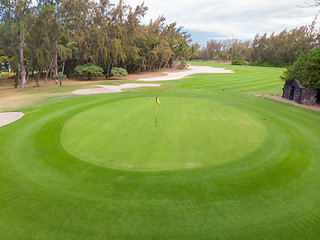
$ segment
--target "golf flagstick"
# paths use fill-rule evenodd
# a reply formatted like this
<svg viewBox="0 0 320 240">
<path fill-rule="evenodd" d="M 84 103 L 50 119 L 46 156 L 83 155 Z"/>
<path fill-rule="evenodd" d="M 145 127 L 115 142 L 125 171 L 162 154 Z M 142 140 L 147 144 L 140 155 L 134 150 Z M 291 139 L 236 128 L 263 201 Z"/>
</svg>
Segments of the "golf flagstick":
<svg viewBox="0 0 320 240">
<path fill-rule="evenodd" d="M 155 127 L 157 127 L 157 105 L 154 107 L 156 108 L 155 111 Z"/>
<path fill-rule="evenodd" d="M 155 127 L 157 127 L 157 114 L 158 116 L 157 112 L 158 104 L 160 105 L 160 102 L 158 98 L 159 97 L 156 97 L 156 101 L 155 112 Z"/>
</svg>

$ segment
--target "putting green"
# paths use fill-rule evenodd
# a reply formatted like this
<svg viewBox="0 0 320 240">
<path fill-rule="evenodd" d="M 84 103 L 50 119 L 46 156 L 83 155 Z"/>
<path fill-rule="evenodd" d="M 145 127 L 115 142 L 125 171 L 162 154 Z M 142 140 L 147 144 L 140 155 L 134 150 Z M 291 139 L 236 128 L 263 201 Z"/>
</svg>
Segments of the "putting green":
<svg viewBox="0 0 320 240">
<path fill-rule="evenodd" d="M 153 97 L 142 97 L 123 100 L 103 105 L 84 111 L 70 119 L 64 126 L 61 135 L 61 143 L 69 153 L 82 160 L 109 168 L 144 171 L 156 171 L 200 167 L 228 162 L 243 156 L 260 146 L 266 137 L 266 130 L 264 125 L 243 111 L 219 102 L 195 98 L 175 97 L 161 97 L 161 106 L 157 106 Z M 157 110 L 157 126 L 155 126 L 155 116 Z"/>
</svg>

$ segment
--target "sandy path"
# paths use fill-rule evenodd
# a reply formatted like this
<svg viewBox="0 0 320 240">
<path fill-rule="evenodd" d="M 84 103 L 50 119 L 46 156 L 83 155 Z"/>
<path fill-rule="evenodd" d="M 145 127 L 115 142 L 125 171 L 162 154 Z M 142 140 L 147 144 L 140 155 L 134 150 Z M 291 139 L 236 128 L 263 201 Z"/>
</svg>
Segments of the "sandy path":
<svg viewBox="0 0 320 240">
<path fill-rule="evenodd" d="M 159 81 L 176 80 L 184 78 L 186 76 L 199 73 L 234 73 L 234 71 L 225 69 L 223 68 L 216 68 L 204 66 L 190 66 L 189 71 L 175 72 L 163 72 L 168 75 L 164 76 L 155 77 L 147 78 L 141 78 L 137 80 L 139 81 Z"/>
<path fill-rule="evenodd" d="M 20 112 L 3 112 L 5 113 L 0 113 L 0 127 L 4 126 L 15 121 L 19 119 L 23 116 L 24 116 L 24 113 Z"/>
<path fill-rule="evenodd" d="M 107 85 L 96 85 L 101 88 L 98 88 L 82 89 L 74 91 L 73 90 L 73 94 L 80 95 L 97 94 L 106 93 L 110 93 L 123 92 L 122 88 L 123 89 L 133 88 L 142 87 L 157 87 L 162 85 L 160 84 L 150 84 L 134 83 L 130 83 L 128 84 L 123 84 L 119 86 Z"/>
</svg>

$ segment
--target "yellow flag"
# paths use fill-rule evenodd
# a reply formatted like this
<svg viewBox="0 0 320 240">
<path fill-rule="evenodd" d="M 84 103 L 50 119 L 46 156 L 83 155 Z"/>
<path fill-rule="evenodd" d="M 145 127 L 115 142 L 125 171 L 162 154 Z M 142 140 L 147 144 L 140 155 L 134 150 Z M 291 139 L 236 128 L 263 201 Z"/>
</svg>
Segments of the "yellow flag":
<svg viewBox="0 0 320 240">
<path fill-rule="evenodd" d="M 157 96 L 156 99 L 156 104 L 157 102 L 160 106 L 160 102 Z"/>
</svg>

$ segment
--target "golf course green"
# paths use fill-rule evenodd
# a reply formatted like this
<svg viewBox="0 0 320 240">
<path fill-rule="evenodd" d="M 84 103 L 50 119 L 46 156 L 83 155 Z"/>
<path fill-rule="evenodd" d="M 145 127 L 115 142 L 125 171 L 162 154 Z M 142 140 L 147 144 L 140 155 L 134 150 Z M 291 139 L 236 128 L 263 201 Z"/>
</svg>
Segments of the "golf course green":
<svg viewBox="0 0 320 240">
<path fill-rule="evenodd" d="M 129 169 L 147 171 L 155 171 L 204 166 L 230 161 L 247 154 L 262 144 L 266 134 L 265 127 L 247 114 L 227 105 L 217 102 L 194 98 L 174 97 L 161 97 L 162 104 L 159 108 L 152 97 L 143 97 L 118 101 L 115 103 L 99 106 L 80 113 L 68 121 L 63 128 L 61 136 L 62 145 L 71 154 L 79 159 L 110 168 Z"/>
<path fill-rule="evenodd" d="M 129 89 L 127 92 L 81 96 L 72 94 L 48 99 L 40 103 L 18 110 L 26 113 L 20 120 L 0 128 L 0 239 L 11 240 L 20 239 L 33 240 L 82 239 L 91 240 L 122 239 L 281 239 L 320 239 L 320 112 L 257 96 L 263 94 L 281 94 L 283 83 L 279 77 L 284 69 L 226 65 L 206 62 L 191 62 L 194 64 L 235 69 L 233 74 L 196 74 L 180 80 L 163 81 L 161 87 Z M 105 84 L 126 83 L 130 81 L 105 81 Z M 160 106 L 155 101 L 156 95 L 160 101 Z"/>
</svg>

